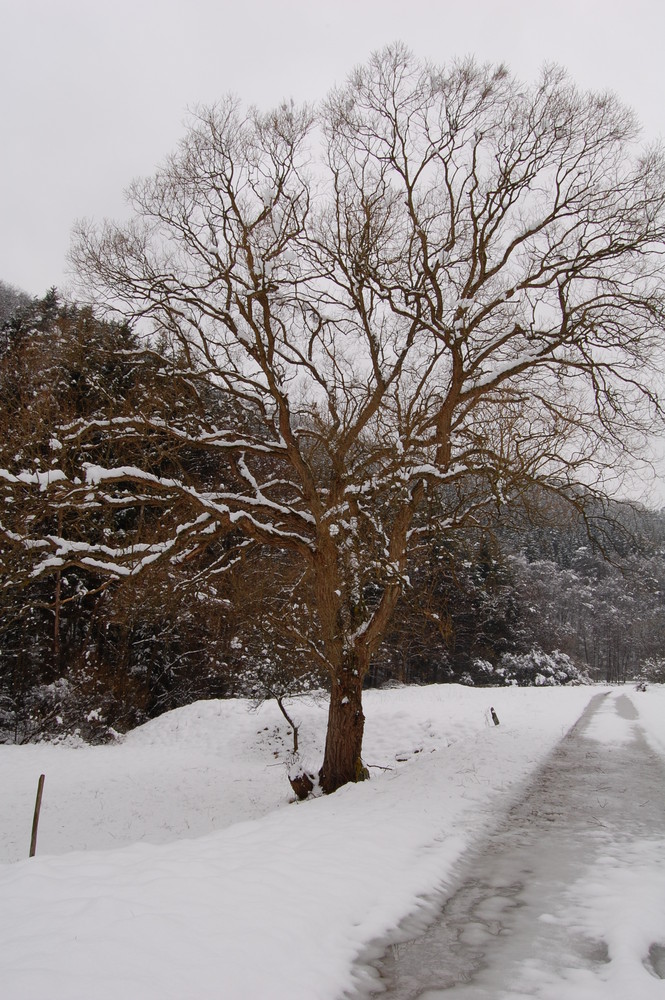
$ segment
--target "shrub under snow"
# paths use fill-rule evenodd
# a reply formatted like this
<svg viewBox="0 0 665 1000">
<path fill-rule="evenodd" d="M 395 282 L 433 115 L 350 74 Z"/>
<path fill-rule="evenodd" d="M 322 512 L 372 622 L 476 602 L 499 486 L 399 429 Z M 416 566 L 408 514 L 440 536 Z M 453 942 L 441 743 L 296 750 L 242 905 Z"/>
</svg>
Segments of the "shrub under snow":
<svg viewBox="0 0 665 1000">
<path fill-rule="evenodd" d="M 496 667 L 484 660 L 477 660 L 474 664 L 480 683 L 526 686 L 547 686 L 589 683 L 589 679 L 574 663 L 568 655 L 558 650 L 546 653 L 538 647 L 533 647 L 529 652 L 521 654 L 504 653 Z"/>
</svg>

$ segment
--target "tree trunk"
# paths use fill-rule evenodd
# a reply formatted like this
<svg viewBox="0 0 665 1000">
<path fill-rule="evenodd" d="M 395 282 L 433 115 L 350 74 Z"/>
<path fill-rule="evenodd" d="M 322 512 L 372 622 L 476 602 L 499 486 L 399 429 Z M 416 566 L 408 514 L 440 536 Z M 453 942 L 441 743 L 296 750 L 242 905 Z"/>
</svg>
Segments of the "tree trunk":
<svg viewBox="0 0 665 1000">
<path fill-rule="evenodd" d="M 61 613 L 61 597 L 62 589 L 61 570 L 56 571 L 56 578 L 54 604 L 54 621 L 53 644 L 54 672 L 53 676 L 56 678 L 60 675 L 60 635 Z M 61 510 L 58 515 L 58 534 L 62 537 L 63 523 L 63 515 Z"/>
<path fill-rule="evenodd" d="M 368 778 L 369 774 L 362 762 L 361 756 L 364 727 L 364 716 L 362 708 L 362 688 L 363 678 L 369 665 L 369 655 L 356 652 L 346 658 L 337 678 L 333 679 L 329 710 L 327 733 L 323 764 L 319 776 L 322 790 L 329 794 L 348 782 L 356 782 Z"/>
</svg>

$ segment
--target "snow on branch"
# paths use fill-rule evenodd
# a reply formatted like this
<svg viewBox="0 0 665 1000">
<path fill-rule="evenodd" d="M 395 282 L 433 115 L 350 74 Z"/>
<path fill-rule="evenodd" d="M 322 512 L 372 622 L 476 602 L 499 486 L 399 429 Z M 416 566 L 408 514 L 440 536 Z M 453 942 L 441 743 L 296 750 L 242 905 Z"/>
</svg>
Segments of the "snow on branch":
<svg viewBox="0 0 665 1000">
<path fill-rule="evenodd" d="M 12 484 L 38 485 L 41 491 L 45 491 L 50 486 L 56 483 L 66 481 L 68 477 L 61 470 L 55 469 L 39 472 L 29 473 L 24 471 L 16 475 L 11 474 L 7 469 L 0 469 L 0 478 Z"/>
</svg>

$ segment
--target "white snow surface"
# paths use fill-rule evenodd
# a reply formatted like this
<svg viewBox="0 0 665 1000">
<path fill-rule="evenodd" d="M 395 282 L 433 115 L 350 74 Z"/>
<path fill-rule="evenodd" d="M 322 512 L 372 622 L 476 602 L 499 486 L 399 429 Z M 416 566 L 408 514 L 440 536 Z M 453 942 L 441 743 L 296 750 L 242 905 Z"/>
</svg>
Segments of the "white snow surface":
<svg viewBox="0 0 665 1000">
<path fill-rule="evenodd" d="M 292 802 L 286 775 L 291 737 L 277 706 L 269 702 L 256 711 L 240 700 L 200 702 L 160 717 L 111 746 L 32 745 L 0 747 L 0 977 L 2 997 L 15 1000 L 338 1000 L 359 982 L 353 963 L 369 941 L 390 933 L 405 916 L 424 910 L 428 894 L 444 885 L 464 849 L 476 842 L 513 800 L 525 780 L 573 724 L 598 688 L 476 689 L 447 685 L 367 692 L 365 757 L 373 780 L 303 803 Z M 535 981 L 532 995 L 581 1000 L 664 997 L 665 985 L 643 969 L 644 949 L 665 936 L 665 874 L 654 846 L 622 843 L 590 875 L 575 919 L 608 940 L 611 960 L 600 978 L 589 971 L 556 984 Z M 629 727 L 640 725 L 655 751 L 664 754 L 665 688 L 629 693 L 640 718 L 626 721 L 610 705 L 626 690 L 613 689 L 591 738 L 620 743 Z M 325 731 L 326 702 L 300 698 L 289 706 L 299 724 L 305 759 L 315 768 L 320 762 Z M 36 858 L 27 859 L 36 786 L 40 772 L 46 776 Z M 501 726 L 490 723 L 490 705 L 497 711 Z"/>
</svg>

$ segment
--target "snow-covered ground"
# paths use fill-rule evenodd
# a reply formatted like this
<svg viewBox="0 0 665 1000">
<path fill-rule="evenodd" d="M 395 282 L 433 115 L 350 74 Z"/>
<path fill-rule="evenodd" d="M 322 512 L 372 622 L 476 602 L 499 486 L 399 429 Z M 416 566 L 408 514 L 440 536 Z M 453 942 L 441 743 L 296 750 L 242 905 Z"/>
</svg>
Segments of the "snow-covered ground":
<svg viewBox="0 0 665 1000">
<path fill-rule="evenodd" d="M 448 685 L 367 692 L 365 757 L 373 780 L 305 803 L 291 803 L 285 768 L 290 744 L 287 726 L 274 703 L 252 712 L 244 701 L 202 702 L 160 717 L 109 747 L 46 745 L 0 748 L 0 981 L 7 1000 L 323 1000 L 338 1000 L 359 981 L 353 963 L 368 942 L 390 933 L 406 915 L 428 912 L 428 896 L 445 885 L 463 851 L 476 843 L 518 795 L 520 786 L 578 718 L 598 688 L 471 689 Z M 643 903 L 665 936 L 665 903 L 660 853 L 642 853 L 635 882 L 609 864 L 602 883 L 592 882 L 599 903 L 594 918 L 600 924 L 620 897 L 622 907 Z M 665 689 L 654 687 L 643 693 L 629 692 L 639 718 L 612 708 L 625 691 L 613 690 L 587 733 L 600 743 L 624 740 L 639 724 L 656 752 L 664 754 Z M 321 758 L 326 708 L 312 699 L 293 703 L 304 755 L 316 768 Z M 36 859 L 27 859 L 38 774 L 46 775 Z M 587 982 L 584 992 L 559 992 L 559 998 L 606 997 L 610 962 L 598 992 Z M 624 954 L 632 938 L 615 932 Z M 501 726 L 491 724 L 490 705 L 497 711 Z"/>
</svg>

